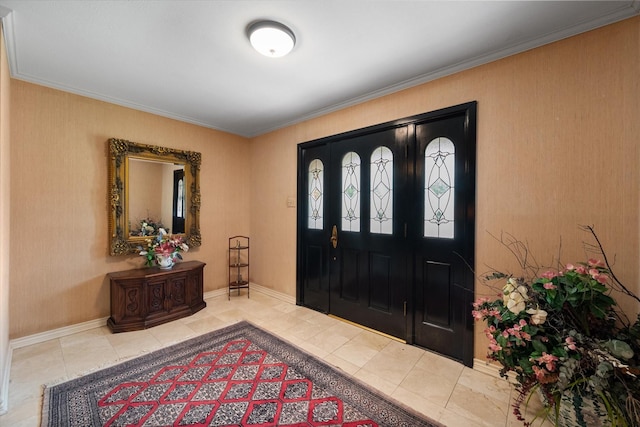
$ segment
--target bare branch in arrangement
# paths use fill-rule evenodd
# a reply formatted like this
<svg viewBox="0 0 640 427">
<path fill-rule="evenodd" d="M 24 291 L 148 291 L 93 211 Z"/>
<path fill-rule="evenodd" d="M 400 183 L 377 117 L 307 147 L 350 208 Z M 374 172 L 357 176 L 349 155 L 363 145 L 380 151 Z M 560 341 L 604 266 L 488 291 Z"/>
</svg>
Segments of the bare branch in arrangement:
<svg viewBox="0 0 640 427">
<path fill-rule="evenodd" d="M 639 302 L 640 302 L 640 298 L 626 287 L 622 283 L 615 275 L 612 269 L 612 265 L 611 265 L 602 245 L 593 227 L 594 226 L 579 226 L 582 230 L 590 232 L 595 240 L 597 245 L 590 245 L 590 247 L 595 248 L 594 252 L 601 254 L 606 265 L 610 273 L 610 276 L 619 289 L 618 290 L 623 293 Z M 615 261 L 615 255 L 614 258 Z"/>
</svg>

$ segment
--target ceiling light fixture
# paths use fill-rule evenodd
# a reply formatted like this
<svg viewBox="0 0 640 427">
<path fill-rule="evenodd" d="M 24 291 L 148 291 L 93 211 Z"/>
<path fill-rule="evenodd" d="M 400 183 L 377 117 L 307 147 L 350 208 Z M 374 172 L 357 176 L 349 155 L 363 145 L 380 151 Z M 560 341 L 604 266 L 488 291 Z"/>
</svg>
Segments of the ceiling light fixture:
<svg viewBox="0 0 640 427">
<path fill-rule="evenodd" d="M 280 23 L 273 21 L 258 21 L 249 25 L 247 29 L 247 34 L 252 46 L 260 53 L 269 57 L 281 57 L 286 55 L 293 49 L 296 40 L 293 32 L 286 26 Z"/>
</svg>

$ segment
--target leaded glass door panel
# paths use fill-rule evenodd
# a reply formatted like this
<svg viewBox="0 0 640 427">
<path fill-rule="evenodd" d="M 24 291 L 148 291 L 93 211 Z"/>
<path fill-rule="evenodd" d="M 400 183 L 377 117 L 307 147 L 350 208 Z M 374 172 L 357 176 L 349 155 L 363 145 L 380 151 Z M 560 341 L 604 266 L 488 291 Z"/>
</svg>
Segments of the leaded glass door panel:
<svg viewBox="0 0 640 427">
<path fill-rule="evenodd" d="M 327 218 L 332 227 L 336 225 L 336 247 L 330 246 L 330 313 L 405 340 L 407 331 L 404 310 L 408 285 L 407 279 L 409 258 L 405 240 L 402 215 L 396 215 L 396 211 L 402 212 L 399 203 L 403 202 L 403 191 L 407 191 L 407 165 L 405 153 L 408 140 L 408 131 L 405 125 L 331 143 L 331 175 L 341 177 L 328 186 L 327 199 L 329 206 Z"/>
<path fill-rule="evenodd" d="M 473 264 L 474 225 L 473 221 L 475 182 L 475 136 L 471 134 L 469 126 L 469 110 L 453 111 L 439 119 L 416 124 L 416 182 L 415 197 L 421 211 L 412 228 L 419 231 L 411 236 L 416 249 L 414 256 L 415 273 L 414 328 L 415 343 L 469 364 L 473 350 L 470 346 L 472 342 L 469 309 L 473 300 L 473 273 L 468 266 Z"/>
<path fill-rule="evenodd" d="M 299 198 L 298 223 L 303 225 L 299 229 L 300 236 L 297 256 L 298 260 L 298 303 L 325 313 L 329 313 L 329 238 L 330 228 L 327 222 L 326 213 L 327 184 L 329 177 L 327 169 L 329 162 L 329 147 L 326 143 L 318 146 L 299 149 Z"/>
</svg>

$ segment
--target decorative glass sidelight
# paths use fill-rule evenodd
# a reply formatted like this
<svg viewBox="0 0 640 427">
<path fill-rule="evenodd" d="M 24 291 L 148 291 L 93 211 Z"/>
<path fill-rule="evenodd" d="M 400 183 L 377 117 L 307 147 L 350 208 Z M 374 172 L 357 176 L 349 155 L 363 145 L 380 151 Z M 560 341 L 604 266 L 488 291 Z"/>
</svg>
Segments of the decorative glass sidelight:
<svg viewBox="0 0 640 427">
<path fill-rule="evenodd" d="M 425 172 L 424 195 L 425 202 L 424 211 L 424 237 L 449 238 L 454 238 L 454 198 L 455 176 L 455 147 L 452 141 L 444 137 L 439 137 L 432 140 L 425 149 Z"/>
<path fill-rule="evenodd" d="M 360 156 L 354 152 L 347 152 L 342 159 L 342 209 L 341 216 L 342 218 L 341 227 L 343 231 L 360 232 L 360 184 L 361 162 Z"/>
<path fill-rule="evenodd" d="M 324 166 L 322 161 L 318 159 L 315 159 L 310 162 L 308 173 L 308 228 L 322 230 L 324 225 L 323 222 L 323 203 L 324 195 L 323 191 L 324 177 Z"/>
<path fill-rule="evenodd" d="M 371 177 L 370 182 L 371 190 L 370 211 L 371 215 L 370 224 L 370 232 L 374 234 L 393 234 L 393 153 L 388 147 L 380 146 L 375 149 L 371 156 Z"/>
<path fill-rule="evenodd" d="M 176 217 L 180 218 L 184 218 L 185 216 L 183 210 L 184 212 L 184 178 L 182 178 L 178 180 L 177 190 L 176 211 Z"/>
</svg>

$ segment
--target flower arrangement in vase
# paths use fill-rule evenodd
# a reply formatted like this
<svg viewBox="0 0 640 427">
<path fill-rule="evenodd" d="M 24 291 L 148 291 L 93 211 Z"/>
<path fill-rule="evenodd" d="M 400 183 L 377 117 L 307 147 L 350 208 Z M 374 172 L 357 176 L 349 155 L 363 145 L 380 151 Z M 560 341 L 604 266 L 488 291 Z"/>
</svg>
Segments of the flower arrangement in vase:
<svg viewBox="0 0 640 427">
<path fill-rule="evenodd" d="M 138 229 L 131 229 L 130 234 L 133 236 L 154 236 L 159 234 L 159 230 L 163 229 L 167 232 L 167 228 L 163 225 L 161 221 L 154 220 L 150 215 L 145 218 L 141 219 L 138 223 Z"/>
<path fill-rule="evenodd" d="M 531 277 L 521 277 L 495 272 L 484 278 L 490 281 L 499 280 L 504 284 L 496 298 L 480 298 L 474 303 L 472 314 L 476 320 L 486 322 L 485 334 L 489 340 L 487 358 L 502 364 L 500 375 L 506 377 L 509 372 L 515 373 L 516 387 L 519 394 L 514 403 L 514 414 L 526 425 L 531 425 L 523 417 L 521 407 L 534 391 L 540 394 L 545 405 L 544 415 L 560 426 L 567 417 L 567 402 L 576 401 L 575 396 L 580 398 L 581 413 L 570 421 L 571 425 L 640 426 L 640 325 L 640 314 L 632 323 L 619 308 L 611 294 L 614 289 L 640 302 L 639 298 L 620 283 L 612 272 L 605 254 L 592 227 L 585 227 L 594 237 L 604 261 L 591 258 L 584 263 L 568 264 L 559 269 L 546 271 L 541 274 L 532 265 L 525 246 L 517 240 L 501 241 L 517 256 L 524 271 L 529 271 Z M 593 405 L 582 404 L 584 399 L 592 399 Z"/>
<path fill-rule="evenodd" d="M 146 265 L 150 267 L 156 265 L 164 269 L 172 268 L 176 259 L 182 259 L 180 251 L 188 251 L 189 247 L 183 240 L 181 236 L 173 235 L 169 235 L 164 228 L 158 228 L 158 234 L 151 239 L 146 239 L 146 248 L 141 246 L 138 249 L 140 250 L 139 255 L 144 256 Z"/>
</svg>

